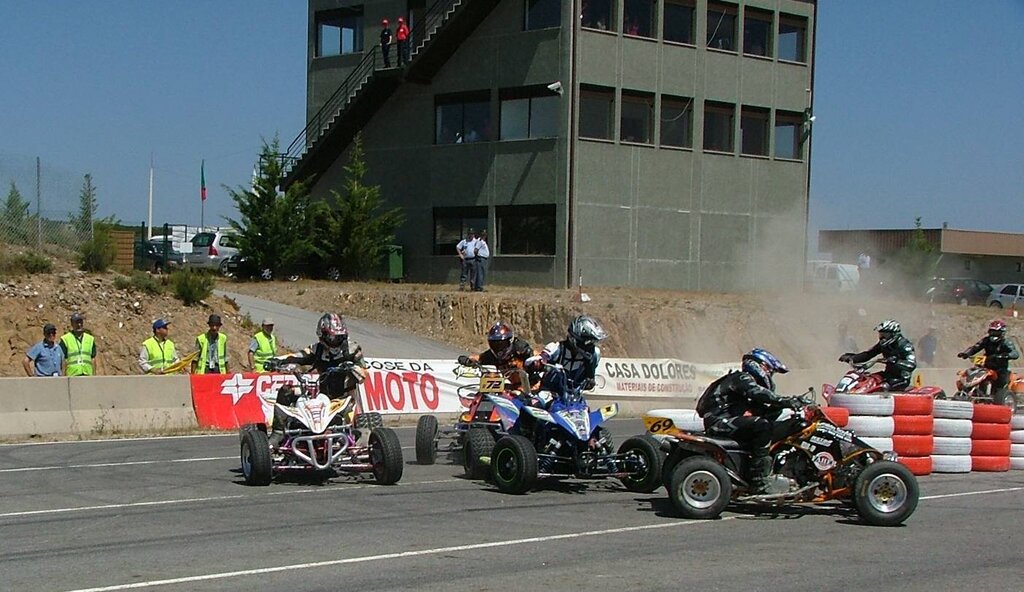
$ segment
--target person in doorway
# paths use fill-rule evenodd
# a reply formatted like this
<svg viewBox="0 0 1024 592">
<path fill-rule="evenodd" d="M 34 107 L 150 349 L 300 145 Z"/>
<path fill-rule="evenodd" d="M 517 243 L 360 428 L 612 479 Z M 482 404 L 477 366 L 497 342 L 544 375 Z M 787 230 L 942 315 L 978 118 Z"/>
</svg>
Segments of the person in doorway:
<svg viewBox="0 0 1024 592">
<path fill-rule="evenodd" d="M 217 314 L 211 314 L 208 319 L 208 331 L 196 337 L 196 344 L 197 358 L 192 361 L 191 369 L 192 373 L 209 374 L 228 374 L 229 368 L 227 344 L 227 336 L 220 331 L 222 324 L 221 317 Z"/>
<path fill-rule="evenodd" d="M 57 328 L 52 324 L 48 323 L 43 326 L 43 340 L 33 345 L 28 351 L 23 361 L 23 366 L 27 376 L 43 377 L 48 376 L 61 376 L 62 365 L 64 358 L 62 349 L 56 343 Z"/>
<path fill-rule="evenodd" d="M 485 291 L 486 276 L 488 271 L 490 252 L 487 242 L 487 231 L 482 231 L 474 246 L 475 258 L 475 277 L 473 287 L 473 291 L 481 292 Z"/>
<path fill-rule="evenodd" d="M 380 46 L 383 58 L 384 68 L 391 68 L 390 51 L 390 46 L 393 40 L 393 35 L 387 19 L 383 19 L 381 24 L 382 28 L 380 34 Z"/>
<path fill-rule="evenodd" d="M 398 25 L 396 33 L 398 46 L 397 48 L 398 54 L 398 66 L 409 63 L 410 59 L 410 38 L 409 40 L 410 31 L 405 22 L 403 17 L 398 17 Z"/>
<path fill-rule="evenodd" d="M 273 333 L 274 327 L 274 320 L 268 317 L 262 320 L 261 326 L 261 330 L 256 332 L 251 339 L 248 351 L 248 360 L 249 368 L 259 373 L 268 372 L 263 366 L 267 361 L 277 355 L 277 350 L 276 337 Z"/>
<path fill-rule="evenodd" d="M 143 373 L 161 375 L 166 373 L 165 369 L 179 361 L 174 343 L 168 337 L 170 323 L 163 319 L 158 319 L 152 323 L 153 336 L 143 342 L 139 357 L 139 364 Z"/>
<path fill-rule="evenodd" d="M 65 375 L 70 376 L 88 376 L 101 374 L 95 338 L 91 333 L 84 328 L 84 316 L 77 312 L 70 316 L 71 330 L 62 336 L 59 343 L 65 359 Z"/>
</svg>

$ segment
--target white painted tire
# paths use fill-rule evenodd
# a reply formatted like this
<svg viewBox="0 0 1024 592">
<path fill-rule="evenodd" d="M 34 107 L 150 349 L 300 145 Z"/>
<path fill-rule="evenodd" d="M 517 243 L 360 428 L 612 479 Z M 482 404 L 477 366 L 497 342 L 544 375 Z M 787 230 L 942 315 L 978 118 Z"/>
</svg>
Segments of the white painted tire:
<svg viewBox="0 0 1024 592">
<path fill-rule="evenodd" d="M 970 438 L 973 429 L 973 425 L 970 419 L 956 419 L 936 418 L 934 421 L 934 436 Z"/>
<path fill-rule="evenodd" d="M 703 420 L 695 410 L 685 409 L 657 409 L 646 412 L 645 415 L 652 417 L 667 418 L 672 420 L 674 426 L 685 431 L 698 432 L 704 432 L 704 427 Z"/>
<path fill-rule="evenodd" d="M 1013 430 L 1010 435 L 1010 439 L 1012 443 L 1020 444 L 1024 444 L 1024 430 Z"/>
<path fill-rule="evenodd" d="M 1011 444 L 1011 448 L 1010 455 L 1012 457 L 1019 457 L 1024 458 L 1024 444 Z"/>
<path fill-rule="evenodd" d="M 1010 457 L 1010 466 L 1011 470 L 1024 470 L 1024 457 Z"/>
<path fill-rule="evenodd" d="M 850 411 L 851 416 L 891 416 L 894 411 L 894 400 L 889 394 L 858 394 L 836 393 L 830 398 L 829 405 L 846 408 Z"/>
<path fill-rule="evenodd" d="M 1011 428 L 1014 430 L 1024 430 L 1024 413 L 1017 413 L 1011 420 Z"/>
<path fill-rule="evenodd" d="M 932 469 L 933 473 L 969 473 L 972 468 L 972 461 L 970 455 L 932 455 Z"/>
<path fill-rule="evenodd" d="M 934 440 L 933 455 L 952 456 L 961 456 L 970 455 L 972 446 L 972 442 L 970 438 L 958 437 L 942 437 L 936 436 Z"/>
<path fill-rule="evenodd" d="M 883 452 L 892 451 L 894 450 L 892 438 L 886 437 L 861 437 L 860 439 L 866 444 L 879 451 Z"/>
<path fill-rule="evenodd" d="M 943 400 L 935 400 L 933 407 L 933 415 L 935 418 L 952 419 L 973 419 L 973 404 L 969 401 Z"/>
<path fill-rule="evenodd" d="M 887 417 L 860 415 L 851 415 L 845 428 L 854 432 L 861 438 L 867 437 L 872 438 L 891 438 L 894 433 L 894 421 L 892 416 Z"/>
</svg>

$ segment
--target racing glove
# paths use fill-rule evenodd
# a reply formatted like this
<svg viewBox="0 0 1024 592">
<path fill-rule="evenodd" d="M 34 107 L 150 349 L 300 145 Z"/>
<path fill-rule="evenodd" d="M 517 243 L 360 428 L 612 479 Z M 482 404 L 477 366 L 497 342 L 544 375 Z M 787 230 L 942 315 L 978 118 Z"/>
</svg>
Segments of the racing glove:
<svg viewBox="0 0 1024 592">
<path fill-rule="evenodd" d="M 851 353 L 844 353 L 839 357 L 838 361 L 841 362 L 847 363 L 851 362 L 855 354 Z"/>
<path fill-rule="evenodd" d="M 961 359 L 965 359 L 969 357 L 969 356 L 970 355 L 965 352 L 959 352 L 958 354 L 957 352 L 957 357 Z"/>
<path fill-rule="evenodd" d="M 592 378 L 587 378 L 582 381 L 581 390 L 586 391 L 590 391 L 596 387 L 596 381 Z"/>
<path fill-rule="evenodd" d="M 461 365 L 466 366 L 470 365 L 471 361 L 469 357 L 466 355 L 462 355 L 458 357 L 457 362 Z"/>
</svg>

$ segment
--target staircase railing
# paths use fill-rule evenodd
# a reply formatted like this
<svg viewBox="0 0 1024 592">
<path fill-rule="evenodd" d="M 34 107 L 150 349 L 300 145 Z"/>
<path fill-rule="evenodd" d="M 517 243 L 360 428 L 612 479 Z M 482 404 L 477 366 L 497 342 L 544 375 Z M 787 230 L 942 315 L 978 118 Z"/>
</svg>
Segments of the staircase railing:
<svg viewBox="0 0 1024 592">
<path fill-rule="evenodd" d="M 450 9 L 462 0 L 437 0 L 414 25 L 410 32 L 410 49 L 411 55 L 415 56 L 418 52 L 420 48 L 426 41 L 426 37 L 428 33 L 440 27 Z"/>
</svg>

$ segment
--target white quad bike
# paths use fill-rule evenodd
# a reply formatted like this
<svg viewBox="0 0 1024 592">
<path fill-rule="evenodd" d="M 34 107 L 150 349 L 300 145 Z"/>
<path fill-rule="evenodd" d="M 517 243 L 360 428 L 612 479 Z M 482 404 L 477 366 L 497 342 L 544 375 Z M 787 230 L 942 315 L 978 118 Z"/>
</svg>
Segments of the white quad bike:
<svg viewBox="0 0 1024 592">
<path fill-rule="evenodd" d="M 294 389 L 298 399 L 293 407 L 274 403 L 276 408 L 287 416 L 285 437 L 276 450 L 270 447 L 266 423 L 248 424 L 240 430 L 241 469 L 247 485 L 268 486 L 275 476 L 286 473 L 302 473 L 315 475 L 325 480 L 337 474 L 372 473 L 378 485 L 396 484 L 403 474 L 404 462 L 399 438 L 392 429 L 383 427 L 380 413 L 355 413 L 356 402 L 352 396 L 332 399 L 320 392 L 321 383 L 335 372 L 349 372 L 361 383 L 361 377 L 350 363 L 326 371 L 318 376 L 307 377 L 298 371 L 292 371 L 299 384 L 281 387 Z"/>
</svg>

